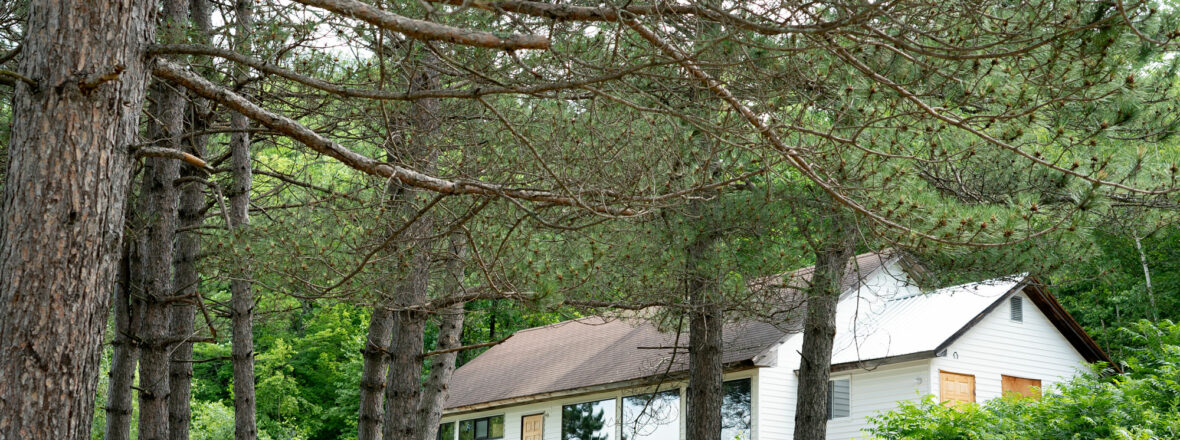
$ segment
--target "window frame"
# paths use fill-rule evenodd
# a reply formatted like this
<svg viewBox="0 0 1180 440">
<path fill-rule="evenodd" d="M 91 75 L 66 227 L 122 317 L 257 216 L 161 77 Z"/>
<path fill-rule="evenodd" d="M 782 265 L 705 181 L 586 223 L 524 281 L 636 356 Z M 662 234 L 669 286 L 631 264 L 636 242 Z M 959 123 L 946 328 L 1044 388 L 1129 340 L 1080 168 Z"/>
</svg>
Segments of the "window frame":
<svg viewBox="0 0 1180 440">
<path fill-rule="evenodd" d="M 448 422 L 443 422 L 439 423 L 439 427 L 436 436 L 436 440 L 453 440 L 457 439 L 458 433 L 458 421 L 452 421 Z M 443 426 L 452 425 L 452 435 L 448 438 L 442 437 L 443 430 Z"/>
<path fill-rule="evenodd" d="M 505 438 L 504 432 L 506 432 L 506 419 L 504 414 L 497 414 L 488 416 L 470 419 L 460 420 L 456 422 L 456 437 L 462 439 L 462 424 L 466 422 L 471 422 L 472 426 L 472 440 L 497 440 Z M 502 431 L 500 437 L 491 437 L 492 429 L 491 419 L 501 418 Z M 478 423 L 485 420 L 487 424 L 486 434 L 483 438 L 478 436 Z"/>
<path fill-rule="evenodd" d="M 613 413 L 611 414 L 610 435 L 610 440 L 621 438 L 621 428 L 622 424 L 620 419 L 621 415 L 622 396 L 616 395 L 609 398 L 585 401 L 579 401 L 571 403 L 565 403 L 560 406 L 560 421 L 561 428 L 559 432 L 559 439 L 565 440 L 566 436 L 566 427 L 565 408 L 569 406 L 585 404 L 594 404 L 608 401 L 613 402 Z"/>
<path fill-rule="evenodd" d="M 725 405 L 724 395 L 725 385 L 731 383 L 744 381 L 748 382 L 748 387 L 747 391 L 749 396 L 747 419 L 746 434 L 751 437 L 754 430 L 755 422 L 755 392 L 756 386 L 753 376 L 744 376 L 740 377 L 736 377 L 726 380 L 723 379 L 723 386 L 722 409 Z M 722 415 L 722 434 L 725 430 L 725 414 L 723 410 Z M 685 402 L 687 405 L 687 398 Z M 722 440 L 725 440 L 723 436 Z"/>
<path fill-rule="evenodd" d="M 828 390 L 826 394 L 827 404 L 827 422 L 841 421 L 852 418 L 853 400 L 853 383 L 851 375 L 830 376 L 828 383 Z M 841 416 L 834 416 L 833 399 L 831 388 L 833 383 L 837 381 L 848 381 L 848 394 L 847 415 Z"/>
<path fill-rule="evenodd" d="M 618 428 L 618 439 L 626 438 L 625 428 L 632 423 L 627 420 L 627 399 L 636 398 L 643 396 L 650 396 L 676 393 L 676 401 L 674 406 L 668 408 L 673 408 L 676 412 L 674 423 L 661 424 L 661 426 L 675 426 L 677 431 L 677 438 L 683 438 L 686 432 L 686 423 L 687 385 L 683 384 L 674 388 L 664 390 L 648 392 L 641 392 L 629 394 L 625 391 L 618 396 L 619 419 Z"/>
</svg>

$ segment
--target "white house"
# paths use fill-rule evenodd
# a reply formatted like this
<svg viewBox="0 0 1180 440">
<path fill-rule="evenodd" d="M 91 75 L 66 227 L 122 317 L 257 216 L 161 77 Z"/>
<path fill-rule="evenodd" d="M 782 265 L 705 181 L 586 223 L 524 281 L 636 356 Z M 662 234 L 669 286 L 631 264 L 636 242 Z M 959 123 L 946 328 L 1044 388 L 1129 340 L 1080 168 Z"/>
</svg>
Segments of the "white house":
<svg viewBox="0 0 1180 440">
<path fill-rule="evenodd" d="M 1033 279 L 1021 276 L 950 287 L 931 292 L 918 290 L 898 261 L 868 253 L 857 257 L 838 306 L 838 328 L 832 358 L 832 379 L 829 386 L 828 439 L 866 438 L 867 417 L 896 407 L 897 402 L 932 394 L 945 401 L 985 401 L 1009 392 L 1029 395 L 1075 374 L 1089 362 L 1111 361 L 1050 294 Z M 448 440 L 679 440 L 684 434 L 686 356 L 672 347 L 684 347 L 686 335 L 665 334 L 643 320 L 609 320 L 591 317 L 521 331 L 455 371 L 438 438 Z M 723 439 L 788 440 L 792 437 L 801 333 L 760 322 L 748 322 L 725 326 L 725 396 L 723 406 Z M 793 274 L 806 278 L 808 268 Z"/>
</svg>

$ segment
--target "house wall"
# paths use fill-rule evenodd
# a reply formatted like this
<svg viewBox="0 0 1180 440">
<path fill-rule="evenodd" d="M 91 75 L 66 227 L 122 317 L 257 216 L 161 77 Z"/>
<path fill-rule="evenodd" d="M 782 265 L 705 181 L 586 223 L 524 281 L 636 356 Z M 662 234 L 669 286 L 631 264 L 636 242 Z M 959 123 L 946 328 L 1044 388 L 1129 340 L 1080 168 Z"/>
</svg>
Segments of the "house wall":
<svg viewBox="0 0 1180 440">
<path fill-rule="evenodd" d="M 868 426 L 867 418 L 883 411 L 894 409 L 900 400 L 915 400 L 930 392 L 929 359 L 883 366 L 870 371 L 858 370 L 833 374 L 832 379 L 848 378 L 850 382 L 850 416 L 829 421 L 826 439 L 843 440 L 869 437 L 860 430 Z M 793 436 L 795 406 L 798 381 L 794 368 L 780 367 L 759 370 L 758 440 L 790 440 Z M 795 344 L 784 344 L 783 349 L 798 348 L 797 340 Z"/>
<path fill-rule="evenodd" d="M 1001 396 L 1001 375 L 1040 379 L 1043 389 L 1075 375 L 1085 368 L 1086 363 L 1084 358 L 1027 297 L 1024 293 L 1020 292 L 1023 302 L 1023 323 L 1010 320 L 1008 299 L 1002 302 L 964 335 L 948 347 L 945 356 L 936 358 L 930 363 L 931 393 L 939 395 L 939 370 L 975 375 L 976 401 L 981 402 Z"/>
<path fill-rule="evenodd" d="M 539 402 L 525 403 L 469 413 L 444 415 L 439 423 L 448 423 L 501 415 L 505 416 L 504 440 L 521 440 L 521 419 L 525 416 L 544 413 L 543 440 L 561 440 L 562 423 L 561 418 L 563 405 L 614 399 L 650 392 L 654 389 L 650 388 L 634 388 L 606 391 L 569 397 L 560 397 Z M 724 374 L 725 381 L 747 378 L 751 378 L 751 425 L 755 431 L 753 439 L 759 438 L 756 432 L 759 421 L 758 409 L 759 403 L 759 379 L 757 369 L 753 369 Z M 685 428 L 686 400 L 683 396 L 687 382 L 676 382 L 660 386 L 660 392 L 674 388 L 680 390 L 680 438 L 684 439 Z"/>
<path fill-rule="evenodd" d="M 1023 299 L 1023 323 L 1009 320 L 1009 307 L 1006 299 L 947 348 L 945 356 L 881 366 L 872 370 L 856 370 L 834 374 L 833 378 L 850 378 L 850 417 L 829 421 L 827 440 L 865 439 L 870 437 L 861 430 L 869 426 L 867 418 L 897 407 L 900 400 L 916 400 L 927 394 L 939 395 L 939 370 L 975 375 L 977 403 L 1001 396 L 1001 375 L 1038 379 L 1047 387 L 1073 376 L 1086 366 L 1084 359 L 1040 311 L 1023 293 L 1018 293 Z M 788 335 L 774 350 L 777 355 L 773 366 L 727 374 L 725 380 L 751 377 L 753 440 L 789 440 L 793 437 L 794 413 L 798 383 L 797 374 L 802 335 Z M 505 440 L 519 440 L 522 416 L 545 413 L 544 440 L 561 440 L 561 409 L 563 405 L 594 401 L 638 394 L 646 390 L 629 389 L 598 392 L 457 415 L 444 415 L 443 423 L 500 415 L 505 415 Z M 881 271 L 868 277 L 857 294 L 846 297 L 844 301 L 860 301 L 863 310 L 879 306 L 890 298 L 874 298 L 874 290 L 885 288 L 899 294 L 913 294 L 913 286 L 898 286 L 890 274 Z M 682 382 L 671 385 L 681 389 L 681 415 L 685 414 Z M 680 434 L 684 436 L 684 419 L 682 415 Z"/>
<path fill-rule="evenodd" d="M 833 378 L 850 378 L 850 417 L 829 421 L 827 439 L 867 438 L 860 430 L 868 425 L 866 418 L 878 412 L 895 408 L 899 400 L 915 400 L 930 391 L 929 359 L 878 367 L 872 371 L 858 370 L 834 374 Z M 795 334 L 786 338 L 778 348 L 777 363 L 774 367 L 760 369 L 758 375 L 757 440 L 790 440 L 793 436 L 798 380 L 796 371 L 799 366 L 803 335 Z M 867 311 L 883 307 L 888 300 L 920 293 L 896 263 L 892 263 L 866 276 L 856 292 L 845 295 L 840 308 L 846 311 L 858 310 Z M 851 326 L 853 316 L 838 318 L 838 325 Z M 856 350 L 856 347 L 834 347 L 835 350 Z"/>
</svg>

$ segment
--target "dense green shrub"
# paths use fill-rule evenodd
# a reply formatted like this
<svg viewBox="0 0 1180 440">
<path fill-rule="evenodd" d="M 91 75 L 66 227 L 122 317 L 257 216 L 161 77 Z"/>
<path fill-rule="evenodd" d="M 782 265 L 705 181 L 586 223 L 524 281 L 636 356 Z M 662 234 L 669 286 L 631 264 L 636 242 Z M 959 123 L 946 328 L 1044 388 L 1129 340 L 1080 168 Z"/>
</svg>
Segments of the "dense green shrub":
<svg viewBox="0 0 1180 440">
<path fill-rule="evenodd" d="M 980 405 L 966 404 L 950 408 L 940 405 L 932 395 L 916 402 L 905 402 L 896 410 L 874 417 L 869 431 L 878 438 L 904 440 L 959 440 L 1026 439 L 1030 440 L 1169 439 L 1180 438 L 1180 326 L 1168 321 L 1155 324 L 1144 321 L 1123 332 L 1131 342 L 1130 356 L 1122 362 L 1122 373 L 1097 365 L 1089 372 L 1045 391 L 1041 400 L 1010 398 L 996 399 Z"/>
</svg>

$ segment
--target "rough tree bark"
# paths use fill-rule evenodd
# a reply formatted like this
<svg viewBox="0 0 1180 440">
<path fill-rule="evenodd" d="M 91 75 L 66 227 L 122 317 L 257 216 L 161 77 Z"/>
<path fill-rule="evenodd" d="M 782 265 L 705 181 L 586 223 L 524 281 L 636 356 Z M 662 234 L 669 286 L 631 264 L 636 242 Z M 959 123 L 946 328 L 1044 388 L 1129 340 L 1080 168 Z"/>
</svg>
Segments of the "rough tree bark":
<svg viewBox="0 0 1180 440">
<path fill-rule="evenodd" d="M 458 351 L 454 351 L 435 355 L 431 360 L 430 374 L 424 386 L 416 418 L 416 431 L 418 440 L 436 440 L 439 422 L 441 418 L 443 406 L 449 395 L 449 382 L 455 369 Z M 446 269 L 439 292 L 445 295 L 454 295 L 461 294 L 465 277 L 466 251 L 466 238 L 458 228 L 450 236 L 450 251 L 445 264 Z M 444 350 L 460 347 L 463 325 L 465 317 L 464 303 L 458 303 L 438 312 L 439 330 L 435 350 Z"/>
<path fill-rule="evenodd" d="M 795 440 L 823 440 L 826 436 L 827 410 L 827 390 L 830 377 L 832 347 L 836 330 L 836 307 L 841 293 L 841 283 L 854 252 L 851 232 L 847 234 L 835 233 L 815 252 L 816 262 L 812 277 L 807 287 L 807 303 L 799 373 L 794 434 Z"/>
<path fill-rule="evenodd" d="M 421 356 L 426 315 L 419 311 L 391 311 L 386 308 L 425 303 L 430 275 L 430 259 L 434 240 L 426 238 L 434 234 L 434 221 L 432 215 L 424 214 L 404 230 L 403 235 L 416 242 L 400 252 L 409 261 L 401 266 L 406 269 L 391 295 L 384 295 L 375 307 L 371 319 L 362 375 L 360 416 L 358 422 L 358 439 L 363 440 L 411 438 L 415 422 L 409 415 L 416 412 L 420 398 Z M 389 151 L 391 161 L 409 162 L 420 166 L 429 173 L 433 168 L 438 152 L 425 141 L 438 127 L 439 102 L 436 98 L 414 101 L 410 111 L 412 133 L 401 152 Z M 414 218 L 418 208 L 413 202 L 420 190 L 395 181 L 390 183 L 393 209 L 404 219 Z M 438 75 L 429 61 L 421 63 L 410 84 L 410 90 L 430 90 L 438 87 Z"/>
<path fill-rule="evenodd" d="M 234 384 L 235 440 L 252 440 L 257 437 L 253 339 L 253 311 L 255 304 L 251 284 L 252 272 L 247 261 L 241 261 L 231 284 L 231 295 L 232 357 Z M 250 152 L 250 135 L 246 130 L 249 125 L 249 118 L 235 111 L 231 116 L 231 128 L 235 130 L 230 141 L 233 180 L 230 199 L 230 210 L 231 232 L 234 236 L 235 246 L 245 239 L 249 224 L 248 216 L 252 178 L 252 168 Z M 236 21 L 236 50 L 247 55 L 252 49 L 253 17 L 253 0 L 237 0 L 235 4 Z M 246 70 L 240 66 L 234 81 L 241 83 L 246 79 Z"/>
<path fill-rule="evenodd" d="M 424 311 L 400 310 L 392 314 L 392 340 L 389 346 L 390 360 L 385 392 L 384 439 L 417 439 L 418 420 L 410 416 L 418 411 L 422 396 L 421 371 L 425 329 L 428 316 Z M 406 230 L 408 240 L 414 240 L 407 250 L 408 260 L 407 270 L 394 292 L 392 303 L 397 308 L 418 305 L 427 302 L 434 243 L 434 216 L 425 214 Z M 410 110 L 410 138 L 403 144 L 402 159 L 414 161 L 430 173 L 434 170 L 438 152 L 428 141 L 439 127 L 440 102 L 436 99 L 425 99 L 414 102 Z M 424 48 L 422 58 L 410 81 L 410 91 L 438 89 L 439 85 L 438 73 L 433 66 L 437 60 Z M 406 218 L 416 213 L 418 208 L 414 202 L 421 190 L 402 188 L 404 200 L 402 207 Z"/>
<path fill-rule="evenodd" d="M 112 344 L 112 355 L 109 376 L 106 413 L 105 440 L 128 440 L 130 436 L 130 427 L 132 411 L 133 386 L 139 351 L 139 337 L 142 320 L 142 270 L 140 266 L 139 251 L 135 237 L 140 231 L 134 209 L 125 211 L 128 236 L 124 241 L 123 249 L 124 253 L 120 263 L 118 285 L 114 295 L 113 313 L 115 333 Z"/>
<path fill-rule="evenodd" d="M 724 320 L 722 302 L 718 295 L 716 278 L 706 265 L 713 248 L 714 235 L 708 231 L 694 240 L 687 249 L 688 277 L 687 286 L 691 308 L 689 319 L 689 346 L 690 377 L 688 390 L 687 423 L 686 440 L 711 440 L 721 437 L 721 406 L 723 387 L 722 355 L 723 351 L 722 329 Z"/>
<path fill-rule="evenodd" d="M 195 309 L 200 279 L 196 263 L 201 249 L 200 235 L 193 228 L 203 223 L 204 187 L 196 181 L 182 184 L 178 214 L 179 229 L 174 260 L 174 286 L 183 300 L 173 303 L 170 332 L 178 342 L 171 356 L 169 367 L 170 396 L 168 404 L 169 422 L 169 439 L 174 440 L 188 440 L 191 421 L 191 383 L 193 372 L 192 362 Z M 199 40 L 203 43 L 207 41 L 212 28 L 210 20 L 210 5 L 208 0 L 190 0 L 190 15 Z M 193 132 L 200 132 L 206 128 L 206 117 L 209 110 L 206 100 L 196 98 L 190 102 L 186 113 L 189 129 Z M 208 135 L 186 137 L 185 151 L 197 157 L 204 157 Z M 181 177 L 202 177 L 199 171 L 191 167 L 182 167 Z"/>
<path fill-rule="evenodd" d="M 104 330 L 120 254 L 130 165 L 128 145 L 134 142 L 148 76 L 144 48 L 154 40 L 155 3 L 143 0 L 114 0 L 87 2 L 35 0 L 28 3 L 26 30 L 18 73 L 36 84 L 17 82 L 12 105 L 14 110 L 0 228 L 0 379 L 0 438 L 84 439 L 89 437 Z"/>
<path fill-rule="evenodd" d="M 144 232 L 140 237 L 139 247 L 142 260 L 144 312 L 139 367 L 139 439 L 164 440 L 168 437 L 169 351 L 173 344 L 170 326 L 173 297 L 175 293 L 172 275 L 174 243 L 177 226 L 179 192 L 175 184 L 180 172 L 180 162 L 172 158 L 150 157 L 145 159 L 142 192 L 137 214 L 144 219 Z M 155 116 L 150 125 L 149 135 L 158 145 L 169 149 L 180 150 L 184 125 L 185 97 L 183 89 L 158 81 L 153 84 L 150 93 L 154 103 L 152 112 Z M 187 20 L 188 0 L 166 0 L 163 9 L 163 39 L 171 41 L 184 39 L 183 23 Z"/>
</svg>

